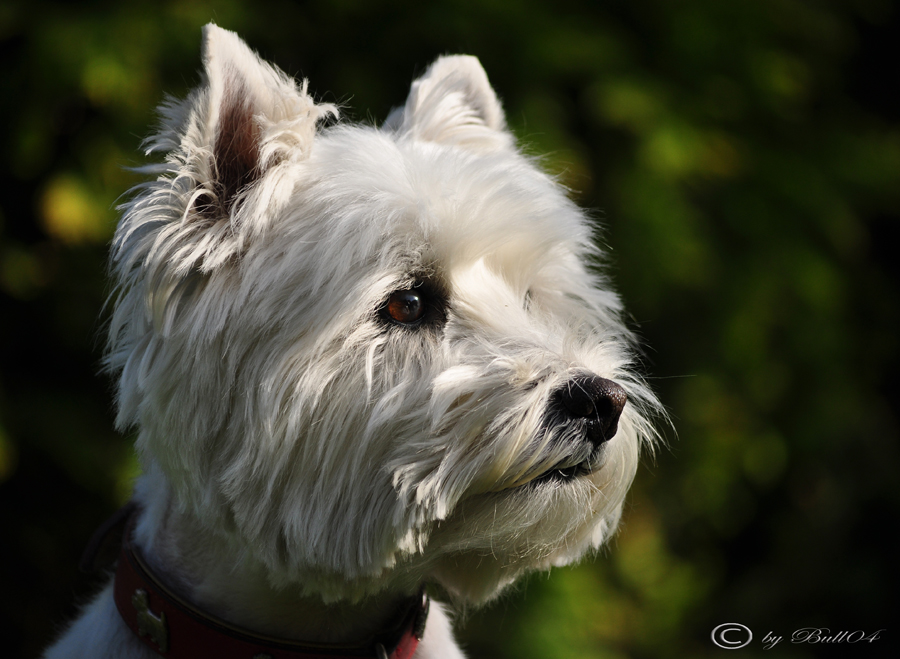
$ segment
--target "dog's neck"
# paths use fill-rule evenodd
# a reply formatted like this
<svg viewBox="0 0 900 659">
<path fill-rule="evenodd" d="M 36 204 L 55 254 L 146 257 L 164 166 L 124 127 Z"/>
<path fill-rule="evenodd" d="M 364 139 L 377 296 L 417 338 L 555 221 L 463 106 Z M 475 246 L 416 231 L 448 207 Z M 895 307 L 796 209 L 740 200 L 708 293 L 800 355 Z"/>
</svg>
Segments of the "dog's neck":
<svg viewBox="0 0 900 659">
<path fill-rule="evenodd" d="M 264 566 L 231 547 L 218 535 L 208 530 L 188 513 L 180 512 L 173 505 L 166 505 L 164 509 L 146 510 L 133 540 L 156 578 L 176 594 L 207 614 L 258 634 L 309 643 L 351 643 L 370 638 L 395 620 L 398 605 L 410 594 L 383 592 L 366 598 L 358 603 L 343 602 L 326 604 L 319 596 L 304 594 L 300 586 L 273 587 Z"/>
</svg>

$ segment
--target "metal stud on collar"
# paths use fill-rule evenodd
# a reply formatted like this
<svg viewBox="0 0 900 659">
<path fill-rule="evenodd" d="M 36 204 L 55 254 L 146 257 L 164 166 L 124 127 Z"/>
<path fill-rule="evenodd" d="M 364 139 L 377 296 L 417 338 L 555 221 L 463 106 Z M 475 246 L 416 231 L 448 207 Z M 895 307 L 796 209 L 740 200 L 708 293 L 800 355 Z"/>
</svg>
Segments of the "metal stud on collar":
<svg viewBox="0 0 900 659">
<path fill-rule="evenodd" d="M 160 652 L 167 653 L 169 646 L 169 638 L 168 627 L 165 614 L 161 612 L 158 616 L 150 609 L 148 593 L 142 589 L 137 589 L 132 597 L 131 602 L 135 610 L 139 636 L 148 636 L 159 648 Z"/>
</svg>

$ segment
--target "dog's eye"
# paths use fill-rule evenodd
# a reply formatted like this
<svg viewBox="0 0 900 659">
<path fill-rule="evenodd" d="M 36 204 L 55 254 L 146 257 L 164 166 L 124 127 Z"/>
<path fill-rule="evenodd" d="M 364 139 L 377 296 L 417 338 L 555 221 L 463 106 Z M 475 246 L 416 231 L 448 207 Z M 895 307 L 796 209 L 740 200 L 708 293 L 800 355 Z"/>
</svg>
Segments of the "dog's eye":
<svg viewBox="0 0 900 659">
<path fill-rule="evenodd" d="M 393 292 L 387 302 L 385 309 L 388 316 L 393 320 L 399 323 L 406 324 L 411 324 L 420 320 L 425 315 L 426 305 L 423 296 L 417 292 L 412 290 L 402 290 Z"/>
</svg>

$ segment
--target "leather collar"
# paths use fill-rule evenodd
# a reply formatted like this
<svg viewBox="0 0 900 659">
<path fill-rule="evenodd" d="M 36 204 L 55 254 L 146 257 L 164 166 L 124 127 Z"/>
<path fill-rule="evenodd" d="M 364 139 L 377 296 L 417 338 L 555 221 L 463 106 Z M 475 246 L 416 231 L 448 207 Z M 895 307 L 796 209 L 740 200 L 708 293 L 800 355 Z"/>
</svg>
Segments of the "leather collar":
<svg viewBox="0 0 900 659">
<path fill-rule="evenodd" d="M 351 645 L 329 644 L 306 644 L 258 635 L 207 615 L 174 593 L 155 578 L 130 538 L 136 518 L 133 506 L 128 512 L 121 511 L 114 517 L 120 524 L 123 517 L 128 517 L 115 575 L 114 600 L 124 622 L 144 644 L 159 654 L 171 659 L 411 659 L 423 634 L 430 600 L 424 590 L 398 610 L 397 623 L 366 642 Z M 97 531 L 106 533 L 117 524 L 108 524 Z"/>
</svg>

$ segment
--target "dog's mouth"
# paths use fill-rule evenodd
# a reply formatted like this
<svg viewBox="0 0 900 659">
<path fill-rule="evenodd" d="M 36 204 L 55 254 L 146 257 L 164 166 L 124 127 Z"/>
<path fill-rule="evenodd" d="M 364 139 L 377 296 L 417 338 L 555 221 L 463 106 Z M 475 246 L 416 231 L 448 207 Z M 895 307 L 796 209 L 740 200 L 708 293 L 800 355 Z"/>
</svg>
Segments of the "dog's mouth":
<svg viewBox="0 0 900 659">
<path fill-rule="evenodd" d="M 570 453 L 562 459 L 555 462 L 549 462 L 526 473 L 521 475 L 510 487 L 534 487 L 549 484 L 560 485 L 570 483 L 589 475 L 601 469 L 605 461 L 604 456 L 606 452 L 606 438 L 599 442 L 595 440 L 595 430 L 591 420 L 577 422 L 569 429 L 576 431 L 561 441 L 571 444 Z"/>
<path fill-rule="evenodd" d="M 546 484 L 563 484 L 571 482 L 595 472 L 599 469 L 603 462 L 593 457 L 574 464 L 560 463 L 544 471 L 538 472 L 519 481 L 513 487 L 534 487 Z"/>
<path fill-rule="evenodd" d="M 538 487 L 544 485 L 560 485 L 570 483 L 597 471 L 603 466 L 602 448 L 596 448 L 585 455 L 584 451 L 571 455 L 564 460 L 543 468 L 537 468 L 523 474 L 513 482 L 507 484 L 501 489 L 513 489 L 525 487 Z"/>
<path fill-rule="evenodd" d="M 587 475 L 593 472 L 594 468 L 586 461 L 575 465 L 563 467 L 554 467 L 547 471 L 538 475 L 534 478 L 522 485 L 538 485 L 546 483 L 565 483 Z"/>
</svg>

